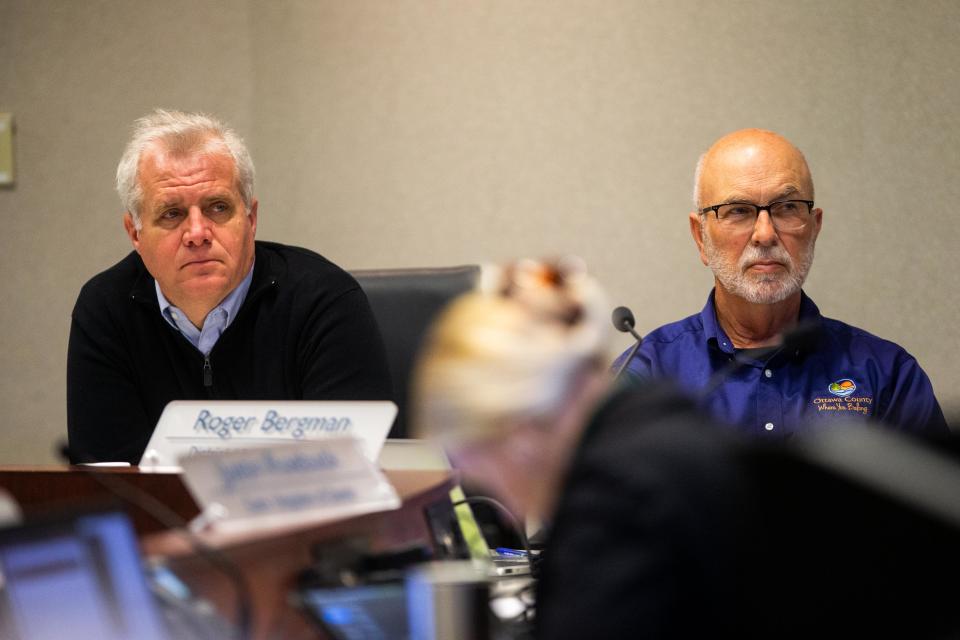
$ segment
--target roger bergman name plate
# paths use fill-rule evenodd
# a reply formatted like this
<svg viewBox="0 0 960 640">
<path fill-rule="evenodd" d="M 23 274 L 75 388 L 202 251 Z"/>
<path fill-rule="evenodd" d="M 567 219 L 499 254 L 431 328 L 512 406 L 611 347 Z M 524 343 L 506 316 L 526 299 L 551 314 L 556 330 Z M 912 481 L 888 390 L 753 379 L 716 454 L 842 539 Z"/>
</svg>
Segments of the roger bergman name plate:
<svg viewBox="0 0 960 640">
<path fill-rule="evenodd" d="M 360 439 L 365 457 L 372 461 L 376 460 L 397 413 L 397 406 L 390 401 L 185 401 L 171 401 L 163 411 L 140 462 L 142 470 L 176 469 L 180 458 L 196 454 L 221 452 L 347 436 Z"/>
</svg>

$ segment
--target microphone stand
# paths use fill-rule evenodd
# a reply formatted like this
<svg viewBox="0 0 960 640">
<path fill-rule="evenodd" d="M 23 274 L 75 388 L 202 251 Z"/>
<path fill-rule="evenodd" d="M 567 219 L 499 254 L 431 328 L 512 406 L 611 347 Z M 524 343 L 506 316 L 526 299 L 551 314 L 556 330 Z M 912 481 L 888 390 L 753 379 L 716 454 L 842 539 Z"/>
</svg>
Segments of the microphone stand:
<svg viewBox="0 0 960 640">
<path fill-rule="evenodd" d="M 640 336 L 631 330 L 631 333 L 638 339 L 618 369 L 614 376 L 614 380 L 617 380 L 625 370 L 630 361 L 633 359 L 641 344 L 641 340 Z"/>
<path fill-rule="evenodd" d="M 628 308 L 620 306 L 613 310 L 612 317 L 612 322 L 616 329 L 622 332 L 629 333 L 635 338 L 636 342 L 617 370 L 613 379 L 617 380 L 626 369 L 627 366 L 634 357 L 642 343 L 642 337 L 634 330 L 635 322 L 633 314 Z"/>
</svg>

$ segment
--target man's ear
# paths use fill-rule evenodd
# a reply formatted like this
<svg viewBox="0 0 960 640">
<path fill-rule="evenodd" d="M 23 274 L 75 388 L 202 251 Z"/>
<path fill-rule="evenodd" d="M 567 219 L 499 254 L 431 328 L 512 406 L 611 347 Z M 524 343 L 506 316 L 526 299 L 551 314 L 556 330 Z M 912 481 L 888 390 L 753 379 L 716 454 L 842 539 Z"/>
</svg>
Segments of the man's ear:
<svg viewBox="0 0 960 640">
<path fill-rule="evenodd" d="M 257 222 L 258 201 L 255 197 L 252 201 L 248 215 L 251 224 L 252 234 L 255 238 Z"/>
<path fill-rule="evenodd" d="M 123 217 L 123 222 L 125 230 L 135 249 L 139 252 L 139 231 L 136 227 L 132 215 L 128 212 L 126 212 Z"/>
<path fill-rule="evenodd" d="M 689 225 L 691 234 L 697 246 L 702 263 L 707 267 L 708 261 L 704 251 L 703 232 L 702 227 L 705 217 L 695 211 L 689 214 Z"/>
<path fill-rule="evenodd" d="M 815 221 L 815 237 L 818 236 L 822 226 L 822 220 L 823 212 L 822 208 L 816 208 L 813 210 L 813 214 Z"/>
</svg>

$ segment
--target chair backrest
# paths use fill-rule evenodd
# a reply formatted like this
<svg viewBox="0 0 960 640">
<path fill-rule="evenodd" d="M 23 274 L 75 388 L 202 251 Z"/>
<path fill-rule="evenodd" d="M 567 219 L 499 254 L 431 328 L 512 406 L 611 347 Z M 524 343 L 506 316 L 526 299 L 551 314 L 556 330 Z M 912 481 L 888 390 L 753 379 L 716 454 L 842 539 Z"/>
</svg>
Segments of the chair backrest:
<svg viewBox="0 0 960 640">
<path fill-rule="evenodd" d="M 352 272 L 367 296 L 383 337 L 393 383 L 394 399 L 399 409 L 396 421 L 389 435 L 390 439 L 409 437 L 407 412 L 410 377 L 420 345 L 426 331 L 439 311 L 457 295 L 473 289 L 478 285 L 481 270 L 478 264 L 452 267 L 357 270 Z"/>
</svg>

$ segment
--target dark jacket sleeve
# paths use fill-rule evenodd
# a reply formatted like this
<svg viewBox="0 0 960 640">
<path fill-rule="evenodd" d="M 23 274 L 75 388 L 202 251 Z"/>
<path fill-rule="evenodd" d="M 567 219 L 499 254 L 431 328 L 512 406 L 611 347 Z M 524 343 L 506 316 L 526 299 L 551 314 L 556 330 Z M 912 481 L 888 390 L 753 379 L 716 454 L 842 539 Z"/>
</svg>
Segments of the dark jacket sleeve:
<svg viewBox="0 0 960 640">
<path fill-rule="evenodd" d="M 122 345 L 122 339 L 106 304 L 86 288 L 81 293 L 73 313 L 69 341 L 67 363 L 67 414 L 69 443 L 73 462 L 104 461 L 126 461 L 136 464 L 152 430 L 135 381 L 135 371 L 130 360 L 133 355 Z"/>
<path fill-rule="evenodd" d="M 367 400 L 379 400 L 392 399 L 391 382 L 383 343 L 377 324 L 365 295 L 359 287 L 355 286 L 328 302 L 317 304 L 311 311 L 300 340 L 299 361 L 304 399 Z"/>
<path fill-rule="evenodd" d="M 725 590 L 714 588 L 737 573 L 729 551 L 735 532 L 734 487 L 739 483 L 721 445 L 690 407 L 677 397 L 651 395 L 639 402 L 630 402 L 608 410 L 594 423 L 573 464 L 544 556 L 544 568 L 538 596 L 537 637 L 546 639 L 726 637 L 728 603 L 720 596 Z"/>
</svg>

